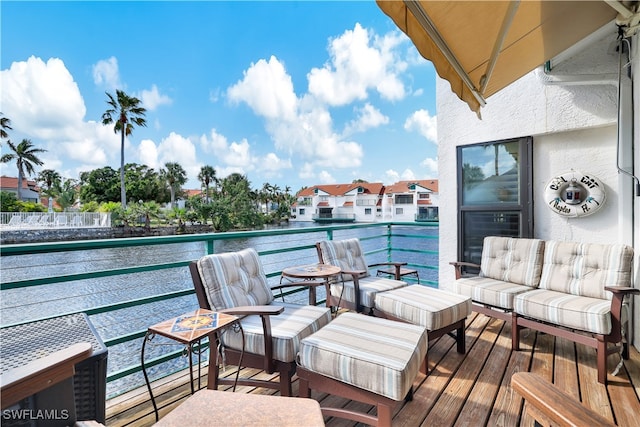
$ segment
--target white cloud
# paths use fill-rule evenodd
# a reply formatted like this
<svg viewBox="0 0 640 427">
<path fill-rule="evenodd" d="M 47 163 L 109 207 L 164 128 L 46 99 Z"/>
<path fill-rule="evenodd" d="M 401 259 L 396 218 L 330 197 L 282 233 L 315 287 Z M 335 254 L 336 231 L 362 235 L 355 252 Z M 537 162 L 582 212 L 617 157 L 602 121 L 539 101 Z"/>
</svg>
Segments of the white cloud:
<svg viewBox="0 0 640 427">
<path fill-rule="evenodd" d="M 42 168 L 56 169 L 64 167 L 63 159 L 80 161 L 83 165 L 73 170 L 68 168 L 60 171 L 65 176 L 77 178 L 79 172 L 102 167 L 119 157 L 120 138 L 114 134 L 112 127 L 104 126 L 94 121 L 85 121 L 86 108 L 78 86 L 61 59 L 51 58 L 45 62 L 40 58 L 32 56 L 26 61 L 12 63 L 9 69 L 0 71 L 0 78 L 3 86 L 0 95 L 0 101 L 3 111 L 12 121 L 13 135 L 19 138 L 33 138 L 38 147 L 49 151 L 41 157 L 45 163 Z"/>
<path fill-rule="evenodd" d="M 363 132 L 371 128 L 375 128 L 381 125 L 389 123 L 389 118 L 380 112 L 379 110 L 369 103 L 366 103 L 364 107 L 357 109 L 356 108 L 357 118 L 351 121 L 345 128 L 344 134 L 347 135 L 357 132 Z"/>
<path fill-rule="evenodd" d="M 93 67 L 93 78 L 96 85 L 105 87 L 111 90 L 118 89 L 122 89 L 122 84 L 120 80 L 118 62 L 116 58 L 112 56 L 108 59 L 98 61 Z"/>
<path fill-rule="evenodd" d="M 406 169 L 402 172 L 401 176 L 401 180 L 415 180 L 416 178 L 416 177 L 414 173 L 411 169 Z"/>
<path fill-rule="evenodd" d="M 161 166 L 158 160 L 158 151 L 155 142 L 149 139 L 145 139 L 140 142 L 138 149 L 138 156 L 141 163 L 146 165 L 150 168 L 154 168 L 157 172 Z"/>
<path fill-rule="evenodd" d="M 281 176 L 284 169 L 292 169 L 292 164 L 290 159 L 281 159 L 274 153 L 269 153 L 261 159 L 260 159 L 259 163 L 258 170 L 262 172 L 267 176 Z"/>
<path fill-rule="evenodd" d="M 304 163 L 302 167 L 299 170 L 298 175 L 301 179 L 310 180 L 315 178 L 314 166 L 310 163 Z"/>
<path fill-rule="evenodd" d="M 436 157 L 435 159 L 431 158 L 425 158 L 420 164 L 421 166 L 425 166 L 431 173 L 432 176 L 437 176 L 438 172 L 438 160 Z"/>
<path fill-rule="evenodd" d="M 416 111 L 405 121 L 404 128 L 408 131 L 416 131 L 430 141 L 437 144 L 437 116 L 431 116 L 427 110 L 422 109 L 417 111 Z"/>
<path fill-rule="evenodd" d="M 197 158 L 195 145 L 190 139 L 171 131 L 168 137 L 164 138 L 157 147 L 157 170 L 164 168 L 165 163 L 170 162 L 174 162 L 178 163 L 184 168 L 187 173 L 188 178 L 195 179 L 200 169 L 200 163 Z"/>
<path fill-rule="evenodd" d="M 244 73 L 244 78 L 228 89 L 227 93 L 230 100 L 234 102 L 245 102 L 259 115 L 271 119 L 284 119 L 293 120 L 296 114 L 297 98 L 294 92 L 291 78 L 287 73 L 282 63 L 272 55 L 268 62 L 262 59 L 248 68 Z"/>
<path fill-rule="evenodd" d="M 154 83 L 150 90 L 143 90 L 138 97 L 141 99 L 143 105 L 146 109 L 151 111 L 155 110 L 158 106 L 163 105 L 169 105 L 173 102 L 171 98 L 166 95 L 161 95 L 157 87 Z"/>
<path fill-rule="evenodd" d="M 326 103 L 333 106 L 345 105 L 356 100 L 363 100 L 367 98 L 367 91 L 372 88 L 378 91 L 383 98 L 391 100 L 402 99 L 405 95 L 404 86 L 400 80 L 397 72 L 406 68 L 406 64 L 393 54 L 393 48 L 403 40 L 399 35 L 393 33 L 381 38 L 373 36 L 357 22 L 353 30 L 346 31 L 340 36 L 330 41 L 329 51 L 331 60 L 321 68 L 313 68 L 307 76 L 309 83 L 308 89 L 309 93 Z"/>
<path fill-rule="evenodd" d="M 239 142 L 229 142 L 226 136 L 218 133 L 216 129 L 212 129 L 209 135 L 201 135 L 199 143 L 204 152 L 212 155 L 211 161 L 205 160 L 201 163 L 213 165 L 221 178 L 232 173 L 237 173 L 246 174 L 249 170 L 254 170 L 259 162 L 255 155 L 252 154 L 250 145 L 246 139 L 243 139 Z"/>
<path fill-rule="evenodd" d="M 320 183 L 325 184 L 332 184 L 337 183 L 335 179 L 328 171 L 324 170 L 318 174 L 318 176 Z"/>
</svg>

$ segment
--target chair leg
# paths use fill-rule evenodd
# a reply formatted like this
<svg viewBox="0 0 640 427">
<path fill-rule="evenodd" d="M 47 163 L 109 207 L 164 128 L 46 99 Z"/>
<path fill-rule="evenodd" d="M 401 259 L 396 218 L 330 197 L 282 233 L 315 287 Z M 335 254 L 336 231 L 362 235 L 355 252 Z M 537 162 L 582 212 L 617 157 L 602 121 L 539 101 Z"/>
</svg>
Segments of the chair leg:
<svg viewBox="0 0 640 427">
<path fill-rule="evenodd" d="M 392 412 L 393 408 L 391 406 L 383 404 L 378 404 L 377 409 L 378 427 L 392 427 Z"/>
<path fill-rule="evenodd" d="M 515 351 L 519 351 L 520 349 L 520 328 L 517 324 L 517 316 L 514 311 L 511 313 L 512 341 L 512 350 Z"/>
<path fill-rule="evenodd" d="M 280 392 L 281 396 L 289 397 L 292 396 L 292 388 L 291 384 L 294 371 L 292 368 L 282 367 L 279 374 L 280 386 Z"/>
<path fill-rule="evenodd" d="M 456 335 L 457 347 L 457 352 L 463 355 L 466 351 L 465 329 L 465 321 L 463 318 L 461 327 L 457 329 Z"/>
<path fill-rule="evenodd" d="M 603 335 L 597 335 L 597 349 L 596 347 L 597 355 L 597 364 L 598 378 L 598 382 L 606 385 L 607 381 L 607 343 Z"/>
</svg>

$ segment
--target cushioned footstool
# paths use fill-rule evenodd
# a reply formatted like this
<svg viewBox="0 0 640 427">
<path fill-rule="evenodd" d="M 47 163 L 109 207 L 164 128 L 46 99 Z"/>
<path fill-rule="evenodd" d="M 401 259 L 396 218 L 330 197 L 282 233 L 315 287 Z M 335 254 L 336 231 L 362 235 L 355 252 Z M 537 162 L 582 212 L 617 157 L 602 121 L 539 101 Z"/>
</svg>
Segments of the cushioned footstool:
<svg viewBox="0 0 640 427">
<path fill-rule="evenodd" d="M 344 409 L 323 407 L 322 411 L 325 416 L 333 416 L 377 426 L 391 426 L 393 408 L 401 400 L 412 397 L 412 384 L 426 358 L 428 338 L 426 329 L 422 326 L 354 313 L 345 313 L 340 315 L 326 326 L 301 341 L 297 360 L 298 364 L 299 390 L 300 397 L 311 397 L 310 389 L 377 406 L 377 417 L 367 414 Z"/>
<path fill-rule="evenodd" d="M 428 331 L 429 341 L 456 330 L 457 352 L 465 353 L 465 320 L 472 310 L 472 301 L 469 297 L 441 290 L 419 285 L 413 285 L 386 292 L 377 293 L 375 301 L 375 315 L 381 317 L 407 322 L 425 327 Z"/>
</svg>

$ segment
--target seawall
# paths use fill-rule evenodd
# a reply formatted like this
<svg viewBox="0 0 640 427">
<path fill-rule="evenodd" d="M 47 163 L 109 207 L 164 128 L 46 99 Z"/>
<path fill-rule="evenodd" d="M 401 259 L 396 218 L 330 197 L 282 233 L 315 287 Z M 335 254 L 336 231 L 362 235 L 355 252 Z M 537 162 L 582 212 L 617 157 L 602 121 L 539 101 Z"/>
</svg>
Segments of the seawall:
<svg viewBox="0 0 640 427">
<path fill-rule="evenodd" d="M 15 244 L 36 243 L 58 241 L 68 241 L 135 237 L 164 236 L 180 234 L 188 234 L 209 233 L 214 231 L 210 225 L 191 225 L 185 227 L 184 231 L 178 232 L 177 226 L 156 227 L 149 229 L 142 227 L 98 227 L 66 228 L 20 229 L 0 229 L 0 244 Z"/>
</svg>

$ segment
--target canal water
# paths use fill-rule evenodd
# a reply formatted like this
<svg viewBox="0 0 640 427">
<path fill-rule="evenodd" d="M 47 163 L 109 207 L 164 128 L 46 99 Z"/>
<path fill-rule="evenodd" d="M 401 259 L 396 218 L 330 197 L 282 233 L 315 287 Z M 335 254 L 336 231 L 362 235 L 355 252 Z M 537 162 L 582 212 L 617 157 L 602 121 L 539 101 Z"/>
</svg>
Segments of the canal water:
<svg viewBox="0 0 640 427">
<path fill-rule="evenodd" d="M 136 299 L 169 292 L 192 289 L 192 281 L 187 267 L 156 271 L 2 291 L 0 303 L 0 325 L 7 325 Z M 2 282 L 30 279 L 55 275 L 76 274 L 84 272 L 197 259 L 205 253 L 204 244 L 199 242 L 166 245 L 103 249 L 98 250 L 2 257 Z M 198 307 L 195 294 L 183 297 L 91 316 L 90 320 L 103 340 L 112 339 L 134 331 L 144 331 L 148 326 L 193 310 Z M 216 241 L 216 252 L 229 252 L 253 246 L 258 252 L 277 248 L 312 244 L 327 237 L 325 232 L 305 234 L 257 237 Z M 142 339 L 109 347 L 108 373 L 117 372 L 139 362 Z M 108 384 L 107 395 L 112 396 L 144 384 L 142 374 L 134 374 Z M 260 257 L 266 272 L 278 271 L 292 265 L 291 252 Z M 169 341 L 159 338 L 147 350 L 147 361 L 182 348 Z M 151 379 L 160 378 L 167 373 L 188 366 L 185 357 L 148 369 Z M 380 235 L 380 229 L 364 228 L 334 232 L 334 239 Z M 437 257 L 411 253 L 400 253 L 397 260 L 437 266 Z M 437 251 L 437 239 L 409 239 L 407 243 L 412 248 Z M 295 264 L 318 262 L 314 249 L 295 255 Z M 437 271 L 428 270 L 419 272 L 422 280 L 437 281 Z M 366 252 L 380 247 L 381 240 L 361 241 Z M 366 258 L 369 263 L 385 261 L 383 253 Z M 437 236 L 438 228 L 423 228 L 420 233 Z M 305 294 L 293 297 L 304 303 L 307 299 Z M 272 285 L 278 281 L 276 277 L 269 279 Z M 288 227 L 305 226 L 295 222 Z M 394 247 L 403 245 L 394 241 Z M 324 298 L 323 291 L 318 298 Z"/>
</svg>

